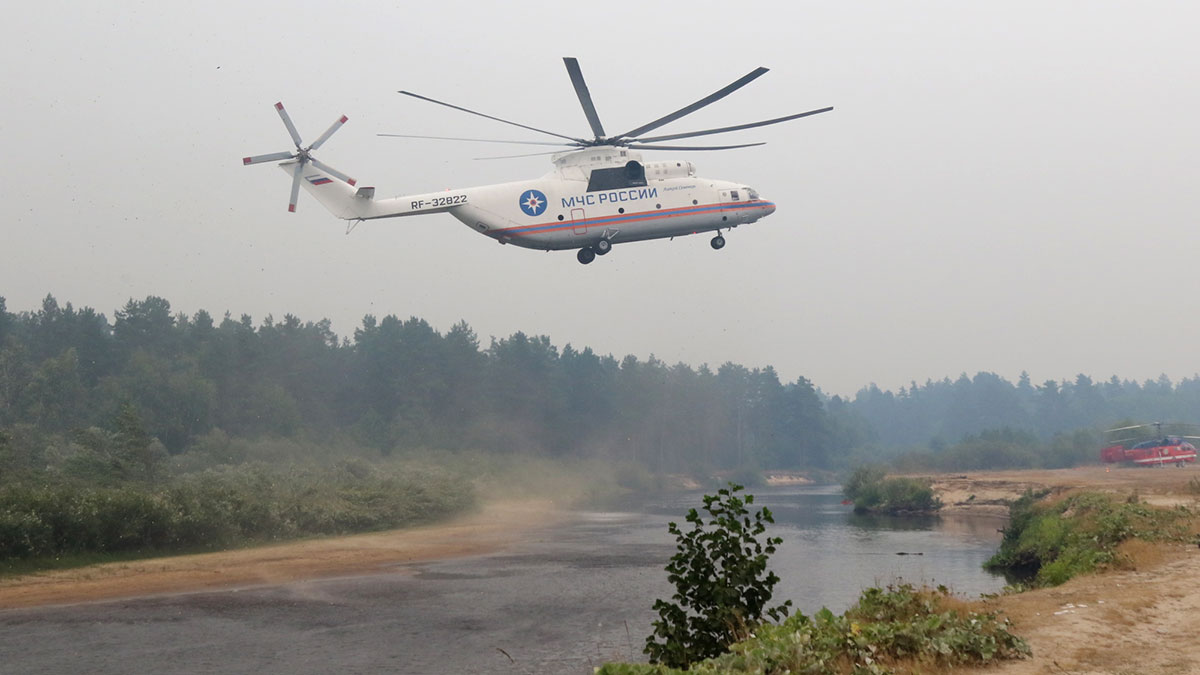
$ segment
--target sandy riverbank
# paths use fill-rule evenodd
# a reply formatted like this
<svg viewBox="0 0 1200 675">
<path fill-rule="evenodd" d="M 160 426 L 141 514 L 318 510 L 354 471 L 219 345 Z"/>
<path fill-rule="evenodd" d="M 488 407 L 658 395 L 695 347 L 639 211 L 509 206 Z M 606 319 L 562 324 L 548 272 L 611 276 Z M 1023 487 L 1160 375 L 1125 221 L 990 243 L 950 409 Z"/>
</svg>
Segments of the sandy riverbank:
<svg viewBox="0 0 1200 675">
<path fill-rule="evenodd" d="M 302 579 L 371 573 L 388 567 L 430 560 L 486 553 L 504 548 L 505 544 L 563 517 L 550 501 L 526 500 L 487 503 L 480 511 L 445 523 L 410 529 L 286 543 L 253 548 L 114 563 L 0 579 L 0 608 L 9 608 L 72 603 L 163 593 L 196 591 L 280 583 Z"/>
<path fill-rule="evenodd" d="M 1151 545 L 1135 541 L 1128 551 L 1138 568 L 1078 578 L 1058 587 L 1000 597 L 980 602 L 988 610 L 1000 610 L 1014 621 L 1014 631 L 1028 639 L 1034 651 L 1034 658 L 977 671 L 1010 675 L 1072 674 L 1182 675 L 1200 672 L 1200 642 L 1195 638 L 1194 618 L 1200 615 L 1200 549 L 1193 545 Z M 1182 505 L 1200 511 L 1200 497 L 1189 489 L 1188 480 L 1200 477 L 1200 467 L 1177 469 L 1083 467 L 1063 470 L 986 472 L 934 476 L 934 483 L 949 512 L 991 514 L 1003 511 L 1002 500 L 1017 498 L 1027 489 L 1069 490 L 1079 488 L 1108 491 L 1127 496 L 1136 493 L 1141 501 L 1160 506 Z"/>
</svg>

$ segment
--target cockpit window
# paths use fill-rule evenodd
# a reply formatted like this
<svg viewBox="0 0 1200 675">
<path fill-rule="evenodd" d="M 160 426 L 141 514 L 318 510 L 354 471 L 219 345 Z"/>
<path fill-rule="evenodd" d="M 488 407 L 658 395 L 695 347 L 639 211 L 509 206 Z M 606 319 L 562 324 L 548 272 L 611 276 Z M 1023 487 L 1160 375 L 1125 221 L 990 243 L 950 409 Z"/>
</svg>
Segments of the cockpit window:
<svg viewBox="0 0 1200 675">
<path fill-rule="evenodd" d="M 734 201 L 739 201 L 740 199 L 738 190 L 732 190 L 731 193 L 731 200 Z"/>
<path fill-rule="evenodd" d="M 748 199 L 752 201 L 755 201 L 759 199 L 759 194 L 755 190 L 750 188 L 746 188 Z"/>
</svg>

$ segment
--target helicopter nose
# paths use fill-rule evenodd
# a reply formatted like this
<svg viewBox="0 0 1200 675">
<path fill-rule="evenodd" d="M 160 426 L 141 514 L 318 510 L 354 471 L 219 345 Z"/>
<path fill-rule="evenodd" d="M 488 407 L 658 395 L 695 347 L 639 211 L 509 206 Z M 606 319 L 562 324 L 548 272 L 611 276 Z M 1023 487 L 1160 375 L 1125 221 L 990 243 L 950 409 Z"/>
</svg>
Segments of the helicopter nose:
<svg viewBox="0 0 1200 675">
<path fill-rule="evenodd" d="M 775 203 L 767 201 L 765 204 L 765 211 L 764 215 L 770 215 L 774 213 L 776 209 Z"/>
</svg>

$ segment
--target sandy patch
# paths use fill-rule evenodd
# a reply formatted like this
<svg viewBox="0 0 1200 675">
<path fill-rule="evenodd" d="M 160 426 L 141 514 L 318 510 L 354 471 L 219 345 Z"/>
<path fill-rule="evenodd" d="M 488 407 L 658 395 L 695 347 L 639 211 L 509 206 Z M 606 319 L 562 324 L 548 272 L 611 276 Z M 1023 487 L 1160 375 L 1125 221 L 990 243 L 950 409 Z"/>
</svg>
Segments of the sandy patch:
<svg viewBox="0 0 1200 675">
<path fill-rule="evenodd" d="M 0 608 L 72 603 L 173 592 L 182 592 L 287 582 L 303 579 L 371 573 L 395 565 L 498 551 L 520 536 L 564 517 L 549 501 L 528 501 L 490 502 L 479 512 L 442 524 L 410 529 L 303 541 L 245 549 L 108 564 L 27 575 L 0 580 Z"/>
<path fill-rule="evenodd" d="M 999 609 L 1013 620 L 1015 632 L 1028 640 L 1033 650 L 1033 658 L 986 671 L 1007 675 L 1029 675 L 1046 673 L 1156 675 L 1200 673 L 1200 641 L 1195 640 L 1195 617 L 1200 616 L 1200 590 L 1195 583 L 1200 576 L 1200 551 L 1196 547 L 1164 546 L 1166 563 L 1143 570 L 1115 572 L 1074 579 L 1063 585 L 983 602 L 991 610 Z"/>
<path fill-rule="evenodd" d="M 1020 497 L 1027 489 L 1038 490 L 1046 489 L 1056 492 L 1085 488 L 1128 495 L 1136 491 L 1142 501 L 1158 506 L 1197 506 L 1200 495 L 1191 494 L 1188 489 L 1188 480 L 1200 475 L 1200 470 L 1193 466 L 1178 469 L 1174 467 L 1167 468 L 1086 466 L 1068 469 L 979 472 L 952 474 L 924 474 L 933 480 L 932 486 L 944 503 L 943 513 L 1007 515 L 1007 503 Z"/>
<path fill-rule="evenodd" d="M 1195 639 L 1194 622 L 1200 611 L 1200 550 L 1195 545 L 1131 543 L 1121 549 L 1139 562 L 1140 568 L 1077 578 L 1061 586 L 987 600 L 980 603 L 990 611 L 999 610 L 1013 620 L 1015 632 L 1030 641 L 1034 658 L 990 668 L 961 670 L 1012 675 L 1056 674 L 1177 675 L 1200 673 L 1200 642 Z M 949 513 L 993 513 L 1028 488 L 1061 491 L 1083 488 L 1136 496 L 1146 503 L 1169 507 L 1180 505 L 1196 510 L 1200 502 L 1188 487 L 1188 480 L 1200 474 L 1196 467 L 1153 469 L 1094 466 L 1050 471 L 1007 471 L 932 476 Z"/>
</svg>

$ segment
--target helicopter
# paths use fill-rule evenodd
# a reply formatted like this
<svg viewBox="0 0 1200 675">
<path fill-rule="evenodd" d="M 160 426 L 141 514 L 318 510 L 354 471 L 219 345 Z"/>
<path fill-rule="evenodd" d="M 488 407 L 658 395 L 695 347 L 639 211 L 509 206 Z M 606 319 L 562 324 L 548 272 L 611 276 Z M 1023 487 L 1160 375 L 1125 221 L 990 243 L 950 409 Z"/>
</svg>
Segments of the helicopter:
<svg viewBox="0 0 1200 675">
<path fill-rule="evenodd" d="M 526 141 L 385 134 L 379 136 L 536 145 L 568 149 L 535 154 L 550 154 L 553 170 L 536 179 L 380 199 L 375 198 L 375 187 L 359 187 L 356 180 L 315 158 L 313 153 L 348 121 L 344 114 L 307 147 L 281 102 L 274 105 L 296 148 L 292 150 L 242 158 L 245 165 L 274 162 L 293 177 L 288 212 L 295 212 L 301 186 L 335 216 L 351 222 L 346 232 L 362 221 L 446 212 L 474 230 L 503 244 L 538 250 L 577 250 L 577 260 L 585 265 L 610 252 L 612 245 L 712 232 L 711 247 L 717 251 L 727 244 L 723 232 L 774 213 L 776 206 L 747 184 L 699 177 L 692 161 L 644 161 L 640 150 L 699 151 L 727 150 L 764 145 L 760 142 L 725 145 L 666 145 L 662 142 L 762 127 L 832 111 L 832 106 L 750 123 L 671 134 L 647 135 L 651 132 L 722 99 L 769 71 L 762 66 L 711 94 L 656 120 L 616 135 L 606 134 L 576 58 L 564 57 L 564 64 L 594 137 L 589 138 L 566 135 L 507 120 L 405 90 L 398 93 L 420 100 L 552 137 L 554 141 Z"/>
<path fill-rule="evenodd" d="M 1155 466 L 1162 467 L 1169 463 L 1181 467 L 1186 463 L 1196 462 L 1197 449 L 1189 440 L 1200 439 L 1199 435 L 1183 435 L 1169 433 L 1170 430 L 1192 430 L 1198 427 L 1193 424 L 1153 422 L 1137 424 L 1105 430 L 1108 445 L 1101 452 L 1101 459 L 1108 463 L 1127 463 L 1139 466 Z M 1163 432 L 1163 426 L 1168 426 L 1168 433 Z"/>
</svg>

